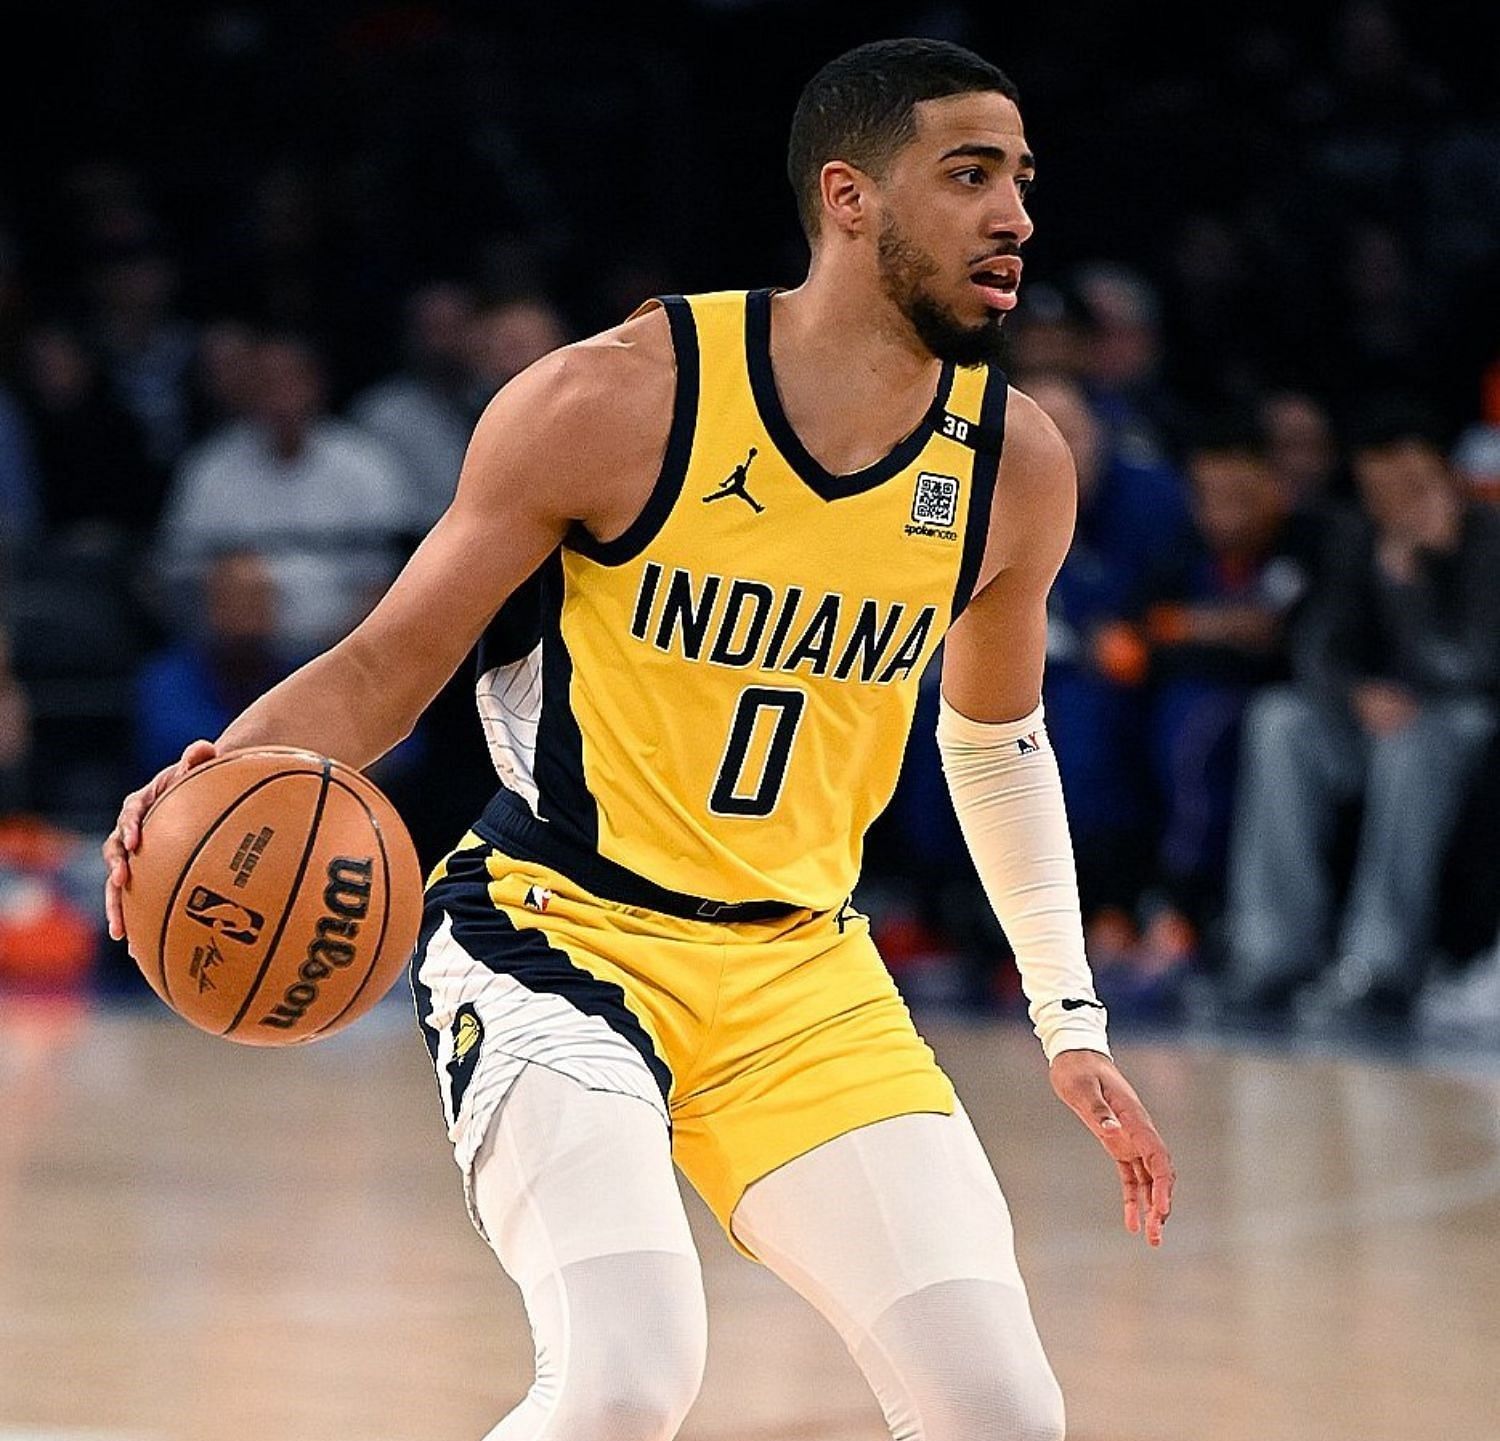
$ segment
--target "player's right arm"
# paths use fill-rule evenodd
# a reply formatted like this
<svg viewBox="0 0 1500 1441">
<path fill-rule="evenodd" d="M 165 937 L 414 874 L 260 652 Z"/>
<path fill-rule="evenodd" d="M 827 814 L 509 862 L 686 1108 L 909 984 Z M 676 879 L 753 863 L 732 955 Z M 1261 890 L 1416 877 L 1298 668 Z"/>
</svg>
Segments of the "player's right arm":
<svg viewBox="0 0 1500 1441">
<path fill-rule="evenodd" d="M 108 870 L 105 899 L 111 937 L 124 935 L 120 896 L 144 815 L 156 798 L 188 770 L 222 751 L 270 745 L 300 747 L 363 769 L 400 742 L 460 665 L 500 606 L 557 547 L 574 521 L 606 541 L 621 533 L 640 511 L 664 455 L 672 410 L 674 370 L 667 324 L 657 309 L 604 334 L 550 354 L 498 393 L 475 428 L 453 501 L 374 609 L 347 637 L 264 694 L 231 723 L 215 743 L 195 741 L 177 763 L 126 798 L 116 827 L 102 847 Z"/>
</svg>

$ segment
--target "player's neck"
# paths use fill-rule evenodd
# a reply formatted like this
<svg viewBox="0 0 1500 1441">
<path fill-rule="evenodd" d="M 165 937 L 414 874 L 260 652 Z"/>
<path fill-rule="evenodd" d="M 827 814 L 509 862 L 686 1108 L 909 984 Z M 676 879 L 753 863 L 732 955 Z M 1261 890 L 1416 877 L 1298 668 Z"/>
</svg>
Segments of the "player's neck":
<svg viewBox="0 0 1500 1441">
<path fill-rule="evenodd" d="M 802 286 L 774 298 L 771 334 L 771 364 L 788 418 L 805 445 L 830 471 L 849 474 L 877 460 L 919 424 L 938 386 L 942 366 L 920 343 L 883 293 L 857 284 L 835 284 L 831 276 L 820 276 L 816 270 Z"/>
<path fill-rule="evenodd" d="M 851 275 L 815 264 L 802 285 L 778 296 L 774 303 L 773 349 L 793 364 L 816 363 L 820 369 L 863 391 L 876 389 L 893 401 L 911 390 L 931 392 L 942 368 L 880 287 L 877 278 Z"/>
</svg>

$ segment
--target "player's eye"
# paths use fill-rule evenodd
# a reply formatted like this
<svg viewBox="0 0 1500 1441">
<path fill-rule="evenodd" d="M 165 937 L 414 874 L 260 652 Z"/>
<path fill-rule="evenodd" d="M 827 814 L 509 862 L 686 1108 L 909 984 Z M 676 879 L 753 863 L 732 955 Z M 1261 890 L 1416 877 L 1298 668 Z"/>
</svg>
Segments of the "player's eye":
<svg viewBox="0 0 1500 1441">
<path fill-rule="evenodd" d="M 985 176 L 982 167 L 973 166 L 954 172 L 954 177 L 966 185 L 978 185 L 983 183 Z"/>
<path fill-rule="evenodd" d="M 1027 196 L 1031 189 L 1034 183 L 1034 177 L 1022 177 L 1017 181 L 1018 192 L 1023 197 Z"/>
</svg>

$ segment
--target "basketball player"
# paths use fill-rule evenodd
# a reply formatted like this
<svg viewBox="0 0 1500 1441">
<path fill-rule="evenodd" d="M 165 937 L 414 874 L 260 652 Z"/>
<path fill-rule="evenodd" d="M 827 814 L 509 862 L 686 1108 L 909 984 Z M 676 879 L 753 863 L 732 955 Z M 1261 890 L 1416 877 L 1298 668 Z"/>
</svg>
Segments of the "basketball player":
<svg viewBox="0 0 1500 1441">
<path fill-rule="evenodd" d="M 1061 1437 L 1063 1405 L 1028 1309 L 1005 1201 L 954 1090 L 919 1037 L 851 899 L 865 830 L 891 796 L 922 670 L 943 640 L 940 740 L 952 795 L 978 870 L 1014 948 L 1055 1090 L 1101 1141 L 1119 1170 L 1126 1226 L 1158 1245 L 1170 1207 L 1174 1170 L 1147 1112 L 1113 1064 L 1085 957 L 1063 800 L 1040 704 L 1048 589 L 1071 539 L 1075 474 L 1059 433 L 993 363 L 1004 315 L 1015 306 L 1033 165 L 1011 81 L 980 57 L 943 42 L 905 40 L 866 45 L 832 62 L 808 84 L 793 121 L 788 168 L 813 251 L 807 281 L 793 289 L 650 301 L 618 328 L 551 354 L 502 389 L 476 428 L 455 500 L 373 613 L 350 636 L 249 707 L 216 746 L 298 745 L 364 767 L 395 745 L 478 641 L 480 710 L 503 787 L 433 877 L 412 983 L 474 1221 L 524 1294 L 538 1353 L 535 1385 L 488 1441 L 661 1441 L 675 1434 L 699 1387 L 706 1335 L 700 1272 L 671 1169 L 674 1157 L 739 1247 L 786 1279 L 837 1327 L 903 1441 Z M 111 933 L 122 934 L 119 894 L 146 807 L 176 776 L 215 752 L 206 741 L 127 801 L 107 850 Z"/>
</svg>

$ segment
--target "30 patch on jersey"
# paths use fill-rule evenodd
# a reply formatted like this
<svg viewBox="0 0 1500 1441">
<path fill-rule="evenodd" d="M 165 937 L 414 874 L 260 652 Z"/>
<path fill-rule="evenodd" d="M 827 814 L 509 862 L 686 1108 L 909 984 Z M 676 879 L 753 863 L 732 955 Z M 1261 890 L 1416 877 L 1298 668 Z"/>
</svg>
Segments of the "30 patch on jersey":
<svg viewBox="0 0 1500 1441">
<path fill-rule="evenodd" d="M 939 528 L 952 527 L 956 519 L 959 484 L 958 478 L 922 471 L 917 478 L 911 514 L 912 521 L 917 525 Z"/>
</svg>

